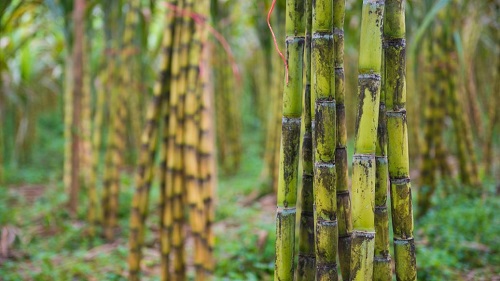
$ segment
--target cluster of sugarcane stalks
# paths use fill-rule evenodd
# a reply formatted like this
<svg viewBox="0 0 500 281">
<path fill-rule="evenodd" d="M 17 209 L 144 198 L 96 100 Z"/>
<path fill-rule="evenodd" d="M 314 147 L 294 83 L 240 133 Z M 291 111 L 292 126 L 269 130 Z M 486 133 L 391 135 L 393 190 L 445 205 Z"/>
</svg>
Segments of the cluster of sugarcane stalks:
<svg viewBox="0 0 500 281">
<path fill-rule="evenodd" d="M 438 171 L 442 179 L 450 179 L 452 170 L 446 158 L 450 154 L 444 143 L 445 118 L 449 116 L 453 123 L 454 134 L 457 146 L 456 150 L 460 180 L 464 185 L 477 187 L 481 185 L 478 169 L 477 156 L 473 146 L 472 131 L 470 121 L 466 114 L 465 104 L 461 101 L 466 99 L 461 95 L 460 84 L 456 77 L 459 72 L 458 53 L 454 44 L 453 25 L 446 24 L 447 20 L 453 22 L 455 7 L 442 11 L 437 15 L 429 41 L 427 59 L 429 66 L 434 74 L 430 79 L 431 83 L 427 86 L 426 97 L 427 109 L 425 113 L 425 144 L 423 148 L 422 186 L 419 190 L 418 203 L 418 217 L 424 216 L 432 206 L 432 198 L 436 190 Z M 496 115 L 492 114 L 493 120 Z"/>
<path fill-rule="evenodd" d="M 137 0 L 128 1 L 126 4 L 119 1 L 102 1 L 102 8 L 104 19 L 103 27 L 105 42 L 102 59 L 102 65 L 96 85 L 96 94 L 92 94 L 92 77 L 90 60 L 93 43 L 87 35 L 92 29 L 85 16 L 96 5 L 88 5 L 85 0 L 75 0 L 73 29 L 76 35 L 73 44 L 73 54 L 66 66 L 66 74 L 64 102 L 65 134 L 64 185 L 68 188 L 69 198 L 68 206 L 71 214 L 76 216 L 81 185 L 88 191 L 87 219 L 89 224 L 87 232 L 90 237 L 94 237 L 102 227 L 105 238 L 112 241 L 118 228 L 118 202 L 120 186 L 120 173 L 126 162 L 125 156 L 130 156 L 135 149 L 132 139 L 139 135 L 136 130 L 127 130 L 132 124 L 141 123 L 138 110 L 141 106 L 136 106 L 135 111 L 131 109 L 130 103 L 140 104 L 141 96 L 134 88 L 138 83 L 138 79 L 134 77 L 139 68 L 138 58 L 135 54 L 140 53 L 137 38 L 137 28 L 140 24 L 141 10 L 141 1 Z M 100 166 L 103 144 L 106 144 L 102 197 L 100 199 Z M 127 12 L 122 14 L 120 10 L 127 6 Z M 121 22 L 126 26 L 122 29 L 118 28 Z"/>
<path fill-rule="evenodd" d="M 96 108 L 94 115 L 91 114 L 91 102 L 89 64 L 84 64 L 84 84 L 82 102 L 82 142 L 80 146 L 82 178 L 82 182 L 88 190 L 89 203 L 88 208 L 89 236 L 96 236 L 98 228 L 102 226 L 104 236 L 109 240 L 113 240 L 118 229 L 118 215 L 120 183 L 120 173 L 125 164 L 125 156 L 132 145 L 127 146 L 127 139 L 140 134 L 128 129 L 128 119 L 134 118 L 140 120 L 138 112 L 133 112 L 128 104 L 139 97 L 139 93 L 133 89 L 137 82 L 133 75 L 137 70 L 137 58 L 133 55 L 139 51 L 135 34 L 140 20 L 140 0 L 128 1 L 127 11 L 123 20 L 125 27 L 121 34 L 113 32 L 122 19 L 117 12 L 122 5 L 117 2 L 106 2 L 103 8 L 105 19 L 104 27 L 106 43 L 105 55 L 103 59 L 106 64 L 100 75 L 98 89 L 94 103 Z M 106 131 L 108 133 L 106 146 L 102 196 L 100 201 L 98 190 L 100 169 L 99 168 L 102 145 L 105 138 L 102 133 Z M 104 131 L 105 123 L 110 123 Z M 85 46 L 90 47 L 90 41 Z"/>
<path fill-rule="evenodd" d="M 358 85 L 358 102 L 355 132 L 352 185 L 349 191 L 346 145 L 347 141 L 345 121 L 343 51 L 345 1 L 323 0 L 288 0 L 286 7 L 286 56 L 287 75 L 284 82 L 282 132 L 277 197 L 275 280 L 294 280 L 295 232 L 301 116 L 305 116 L 302 155 L 303 167 L 301 199 L 302 204 L 299 231 L 297 280 L 338 280 L 340 271 L 343 280 L 392 280 L 391 257 L 389 253 L 389 219 L 387 207 L 388 185 L 390 189 L 394 245 L 395 274 L 398 280 L 416 280 L 416 266 L 410 181 L 406 114 L 405 55 L 405 0 L 363 0 Z"/>
<path fill-rule="evenodd" d="M 216 130 L 217 159 L 221 171 L 225 174 L 235 174 L 238 170 L 240 166 L 243 151 L 241 133 L 242 122 L 241 109 L 241 82 L 239 76 L 233 73 L 234 62 L 232 57 L 227 55 L 223 45 L 215 45 L 211 64 L 213 67 L 214 91 L 216 92 L 214 104 L 215 108 Z M 211 2 L 211 12 L 214 25 L 221 35 L 225 37 L 233 33 L 234 25 L 232 15 L 233 9 L 239 9 L 237 2 L 224 3 L 224 1 L 215 0 Z"/>
<path fill-rule="evenodd" d="M 128 260 L 129 266 L 129 280 L 140 280 L 141 249 L 144 244 L 149 195 L 156 171 L 158 172 L 160 191 L 160 227 L 159 236 L 161 256 L 161 280 L 186 280 L 188 256 L 185 247 L 188 232 L 190 233 L 194 246 L 193 262 L 197 280 L 209 279 L 214 265 L 212 255 L 214 243 L 214 237 L 211 228 L 214 218 L 213 198 L 213 177 L 214 171 L 213 158 L 212 119 L 210 115 L 212 103 L 207 85 L 207 65 L 203 58 L 206 54 L 203 48 L 207 38 L 207 30 L 205 13 L 208 9 L 208 1 L 199 2 L 195 4 L 193 0 L 168 1 L 169 13 L 167 17 L 167 26 L 163 38 L 163 47 L 161 63 L 161 72 L 155 86 L 153 99 L 147 112 L 146 126 L 143 132 L 136 189 L 132 204 L 132 211 L 130 224 L 131 230 L 129 241 L 130 251 Z M 156 158 L 159 159 L 160 166 L 155 168 Z"/>
</svg>

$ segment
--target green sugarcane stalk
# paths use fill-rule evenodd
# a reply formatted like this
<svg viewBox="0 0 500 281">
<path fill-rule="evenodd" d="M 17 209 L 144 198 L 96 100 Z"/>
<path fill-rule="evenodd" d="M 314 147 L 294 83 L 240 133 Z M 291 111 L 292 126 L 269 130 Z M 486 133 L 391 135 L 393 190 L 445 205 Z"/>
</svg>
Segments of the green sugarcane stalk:
<svg viewBox="0 0 500 281">
<path fill-rule="evenodd" d="M 405 0 L 387 0 L 384 24 L 385 52 L 385 88 L 387 112 L 388 152 L 388 166 L 390 182 L 392 219 L 394 239 L 394 247 L 395 271 L 397 280 L 417 280 L 415 248 L 413 233 L 413 217 L 409 171 L 408 138 L 406 112 L 405 106 L 406 102 L 406 63 L 405 56 L 406 52 L 405 31 Z"/>
<path fill-rule="evenodd" d="M 295 230 L 297 192 L 300 139 L 300 132 L 302 108 L 303 71 L 303 56 L 305 36 L 305 25 L 304 0 L 286 0 L 286 23 L 285 27 L 286 35 L 286 59 L 288 67 L 288 75 L 285 79 L 285 84 L 283 96 L 283 112 L 278 183 L 277 198 L 276 237 L 276 258 L 274 279 L 282 281 L 294 280 L 294 268 Z"/>
<path fill-rule="evenodd" d="M 443 177 L 449 175 L 449 168 L 446 164 L 446 152 L 443 143 L 443 130 L 445 115 L 447 114 L 446 105 L 447 105 L 446 94 L 449 90 L 448 83 L 447 84 L 449 73 L 443 66 L 448 61 L 449 56 L 443 48 L 446 43 L 441 44 L 440 42 L 445 38 L 447 33 L 443 31 L 443 24 L 439 24 L 434 30 L 431 46 L 434 50 L 430 53 L 435 56 L 431 61 L 433 62 L 434 69 L 432 77 L 434 82 L 429 93 L 432 93 L 431 98 L 430 108 L 433 119 L 432 127 L 430 128 L 432 136 L 432 140 L 434 147 L 434 155 L 431 157 L 434 162 L 433 166 L 437 167 L 433 171 L 439 168 Z M 435 184 L 431 184 L 433 189 L 428 195 L 428 203 L 430 203 L 430 199 L 435 188 Z M 421 210 L 425 212 L 425 208 Z"/>
<path fill-rule="evenodd" d="M 117 77 L 118 90 L 115 94 L 115 101 L 111 103 L 111 109 L 113 113 L 110 135 L 111 139 L 111 144 L 109 151 L 112 165 L 109 169 L 108 196 L 107 205 L 108 203 L 107 213 L 105 219 L 105 234 L 108 239 L 112 239 L 118 223 L 117 220 L 119 189 L 120 185 L 120 170 L 124 160 L 123 154 L 126 148 L 126 129 L 127 117 L 129 113 L 127 109 L 127 102 L 132 95 L 137 93 L 126 94 L 133 89 L 132 84 L 133 68 L 131 67 L 134 57 L 134 33 L 139 20 L 139 14 L 140 2 L 136 0 L 130 2 L 129 10 L 125 19 L 125 29 L 123 35 L 123 44 L 120 53 L 120 69 L 114 74 L 120 77 Z"/>
<path fill-rule="evenodd" d="M 428 107 L 425 113 L 426 121 L 425 136 L 426 142 L 423 150 L 424 160 L 422 172 L 423 177 L 422 186 L 419 190 L 418 199 L 418 211 L 417 218 L 425 215 L 431 206 L 431 200 L 433 195 L 436 190 L 436 174 L 439 169 L 442 177 L 449 175 L 450 171 L 446 161 L 446 152 L 443 143 L 443 124 L 445 116 L 447 113 L 447 94 L 449 90 L 448 79 L 448 71 L 445 67 L 448 56 L 446 52 L 443 48 L 446 42 L 441 42 L 446 35 L 442 24 L 437 24 L 434 29 L 433 35 L 429 41 L 432 42 L 429 46 L 429 60 L 432 64 L 433 70 L 430 82 Z"/>
<path fill-rule="evenodd" d="M 336 173 L 337 183 L 336 181 L 337 203 L 338 229 L 339 237 L 338 246 L 339 266 L 344 280 L 349 280 L 350 272 L 350 256 L 352 224 L 351 213 L 351 205 L 350 194 L 348 184 L 347 142 L 345 103 L 345 87 L 344 64 L 344 29 L 345 7 L 345 0 L 337 0 L 333 2 L 334 48 L 335 76 L 335 90 L 337 139 L 335 153 Z"/>
<path fill-rule="evenodd" d="M 337 280 L 338 276 L 336 263 L 338 235 L 336 188 L 335 150 L 336 144 L 336 114 L 335 91 L 334 50 L 333 25 L 333 0 L 317 0 L 313 3 L 312 28 L 311 66 L 311 82 L 312 94 L 315 98 L 315 126 L 313 131 L 314 137 L 314 184 L 315 222 L 316 280 Z"/>
<path fill-rule="evenodd" d="M 421 172 L 421 179 L 422 177 L 421 185 L 418 190 L 418 216 L 425 214 L 430 207 L 430 201 L 429 199 L 434 191 L 436 180 L 435 176 L 436 162 L 433 156 L 435 133 L 433 129 L 435 126 L 435 117 L 434 110 L 437 106 L 438 100 L 438 95 L 433 93 L 434 87 L 430 86 L 435 83 L 435 76 L 433 71 L 432 76 L 429 74 L 427 81 L 430 82 L 425 88 L 427 98 L 425 102 L 426 105 L 424 115 L 425 120 L 424 137 L 424 145 L 422 149 L 422 154 L 423 160 Z M 426 60 L 430 63 L 432 60 L 434 51 L 432 47 L 433 40 L 428 40 L 428 50 Z"/>
<path fill-rule="evenodd" d="M 389 222 L 387 205 L 388 189 L 388 171 L 387 148 L 387 137 L 385 95 L 385 74 L 383 69 L 382 74 L 380 97 L 379 113 L 377 135 L 376 151 L 375 155 L 376 167 L 375 196 L 375 242 L 374 253 L 373 276 L 373 280 L 388 281 L 392 280 L 392 276 L 391 259 L 389 251 Z M 383 64 L 384 59 L 381 60 Z"/>
<path fill-rule="evenodd" d="M 355 143 L 353 161 L 352 196 L 352 215 L 353 231 L 351 249 L 350 280 L 371 280 L 373 275 L 374 242 L 375 234 L 374 216 L 376 167 L 375 158 L 380 97 L 382 42 L 382 22 L 384 10 L 384 0 L 363 0 L 359 63 L 358 92 L 358 104 L 355 131 Z"/>
<path fill-rule="evenodd" d="M 118 71 L 121 70 L 118 58 L 119 40 L 114 31 L 118 25 L 120 16 L 117 10 L 119 2 L 109 2 L 104 6 L 105 14 L 105 27 L 106 49 L 106 54 L 108 58 L 108 63 L 112 65 L 108 68 L 106 89 L 109 94 L 109 125 L 105 156 L 105 167 L 103 179 L 103 191 L 102 200 L 103 218 L 102 223 L 105 236 L 110 241 L 113 237 L 114 231 L 116 226 L 114 217 L 116 213 L 113 206 L 117 203 L 117 197 L 115 197 L 119 188 L 118 186 L 121 155 L 122 150 L 121 147 L 124 130 L 122 130 L 121 118 L 119 115 L 121 112 L 121 81 Z"/>
<path fill-rule="evenodd" d="M 103 136 L 102 136 L 104 116 L 107 105 L 105 92 L 106 92 L 109 77 L 108 77 L 111 72 L 114 64 L 109 62 L 99 76 L 100 85 L 97 90 L 96 105 L 96 110 L 93 118 L 92 141 L 92 163 L 91 172 L 89 176 L 89 188 L 93 185 L 97 192 L 97 188 L 100 158 L 100 153 L 102 146 L 102 142 Z M 91 216 L 89 213 L 89 220 L 91 224 L 98 225 L 102 224 L 103 216 L 103 206 L 98 202 L 94 211 L 88 211 L 93 213 Z"/>
<path fill-rule="evenodd" d="M 301 198 L 301 210 L 299 230 L 299 244 L 298 257 L 297 280 L 313 280 L 315 275 L 314 225 L 314 215 L 313 206 L 314 202 L 313 189 L 313 164 L 311 114 L 311 44 L 312 18 L 312 0 L 305 0 L 306 24 L 305 42 L 304 59 L 304 75 L 305 79 L 304 84 L 304 108 L 303 112 L 304 132 L 302 147 L 302 156 L 303 168 Z"/>
</svg>

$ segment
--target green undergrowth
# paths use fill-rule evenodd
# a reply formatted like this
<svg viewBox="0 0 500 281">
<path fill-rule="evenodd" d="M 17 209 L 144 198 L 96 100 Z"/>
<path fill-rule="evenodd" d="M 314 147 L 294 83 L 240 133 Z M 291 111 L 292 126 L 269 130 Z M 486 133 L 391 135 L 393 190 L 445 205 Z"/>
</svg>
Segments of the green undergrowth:
<svg viewBox="0 0 500 281">
<path fill-rule="evenodd" d="M 500 217 L 497 212 L 500 208 L 500 198 L 497 193 L 496 186 L 493 182 L 485 181 L 482 194 L 470 187 L 458 186 L 454 189 L 454 193 L 435 199 L 433 208 L 422 218 L 416 222 L 417 254 L 419 270 L 419 280 L 493 280 L 500 276 Z"/>
</svg>

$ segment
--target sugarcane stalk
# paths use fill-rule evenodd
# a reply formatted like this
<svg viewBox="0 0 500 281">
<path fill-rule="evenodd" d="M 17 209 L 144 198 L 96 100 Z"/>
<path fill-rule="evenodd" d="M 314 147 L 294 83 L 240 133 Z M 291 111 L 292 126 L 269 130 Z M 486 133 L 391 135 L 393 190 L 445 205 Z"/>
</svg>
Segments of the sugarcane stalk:
<svg viewBox="0 0 500 281">
<path fill-rule="evenodd" d="M 200 63 L 202 42 L 201 41 L 202 26 L 197 26 L 190 44 L 189 55 L 189 66 L 187 78 L 187 90 L 185 98 L 184 140 L 185 142 L 184 156 L 185 170 L 185 181 L 187 196 L 187 202 L 189 206 L 189 222 L 195 245 L 194 264 L 196 272 L 196 280 L 204 280 L 205 273 L 204 266 L 205 259 L 204 254 L 204 241 L 203 237 L 205 229 L 205 220 L 203 196 L 204 196 L 201 186 L 198 148 L 200 139 L 199 133 L 200 133 L 198 116 L 200 105 L 199 86 L 199 67 Z M 202 4 L 201 2 L 196 8 L 200 9 Z"/>
<path fill-rule="evenodd" d="M 338 280 L 337 264 L 338 230 L 336 192 L 336 174 L 335 157 L 336 133 L 335 74 L 333 24 L 333 0 L 317 0 L 313 3 L 312 18 L 311 76 L 311 86 L 315 102 L 315 126 L 313 131 L 314 137 L 314 182 L 315 224 L 316 280 Z"/>
<path fill-rule="evenodd" d="M 171 65 L 173 52 L 172 47 L 175 29 L 175 13 L 171 12 L 166 16 L 166 27 L 164 35 L 164 43 L 162 52 L 165 62 L 165 67 L 160 75 L 161 83 L 161 99 L 163 103 L 162 107 L 163 113 L 160 121 L 163 123 L 163 131 L 161 139 L 160 170 L 160 235 L 161 269 L 161 280 L 165 281 L 170 279 L 170 265 L 171 241 L 173 226 L 173 206 L 172 208 L 173 185 L 167 179 L 168 171 L 167 162 L 168 156 L 175 152 L 169 149 L 169 129 L 170 108 L 169 103 L 171 96 Z M 177 0 L 172 0 L 167 3 L 176 6 Z"/>
<path fill-rule="evenodd" d="M 305 0 L 306 25 L 305 38 L 304 61 L 304 93 L 303 100 L 304 108 L 303 112 L 304 132 L 302 146 L 302 158 L 303 168 L 301 198 L 301 210 L 299 230 L 299 242 L 298 257 L 297 280 L 313 280 L 315 277 L 315 264 L 314 234 L 314 212 L 313 207 L 314 203 L 313 188 L 313 159 L 311 117 L 311 61 L 312 5 L 312 0 Z"/>
<path fill-rule="evenodd" d="M 416 266 L 415 245 L 413 234 L 413 218 L 411 188 L 409 172 L 408 137 L 406 111 L 406 62 L 405 57 L 406 53 L 405 28 L 405 0 L 386 0 L 386 12 L 384 22 L 384 29 L 385 47 L 384 52 L 385 64 L 385 87 L 387 114 L 388 152 L 388 166 L 390 182 L 391 200 L 391 208 L 394 242 L 395 273 L 397 280 L 416 280 L 417 276 Z"/>
<path fill-rule="evenodd" d="M 264 162 L 266 165 L 263 172 L 263 177 L 269 182 L 269 186 L 273 188 L 277 192 L 279 168 L 279 151 L 281 132 L 282 106 L 281 96 L 283 92 L 284 85 L 282 80 L 285 70 L 282 66 L 282 61 L 280 57 L 276 56 L 271 56 L 269 59 L 270 66 L 269 74 L 270 74 L 268 87 L 271 89 L 268 104 L 269 102 L 269 109 L 267 117 L 266 130 L 266 140 L 264 154 Z M 285 22 L 286 16 L 284 11 L 286 7 L 278 4 L 275 8 L 276 12 L 275 28 L 274 28 L 276 36 L 282 36 L 285 32 Z M 280 49 L 284 48 L 284 41 L 278 41 L 278 46 Z M 271 39 L 269 46 L 272 51 L 275 47 Z"/>
<path fill-rule="evenodd" d="M 345 7 L 345 0 L 338 0 L 333 1 L 334 49 L 335 75 L 335 91 L 336 113 L 336 125 L 337 139 L 335 151 L 336 174 L 337 182 L 336 180 L 338 228 L 339 237 L 338 246 L 339 265 L 342 274 L 343 280 L 349 280 L 350 272 L 350 252 L 352 225 L 350 193 L 348 183 L 347 142 L 345 102 L 345 86 L 344 63 L 344 29 Z"/>
<path fill-rule="evenodd" d="M 120 59 L 121 49 L 118 37 L 114 34 L 120 15 L 117 10 L 121 6 L 116 2 L 110 2 L 107 7 L 107 19 L 106 23 L 107 27 L 106 33 L 107 45 L 111 63 L 115 66 L 109 70 L 111 71 L 109 78 L 111 102 L 110 103 L 110 126 L 108 132 L 108 138 L 106 154 L 106 167 L 105 171 L 103 205 L 104 215 L 103 220 L 105 237 L 109 240 L 114 239 L 114 235 L 118 224 L 117 221 L 118 203 L 120 184 L 120 172 L 123 165 L 123 154 L 125 150 L 127 105 L 126 107 L 126 101 L 128 96 L 125 91 L 123 72 L 123 60 Z M 125 32 L 125 35 L 129 36 L 130 32 Z"/>
<path fill-rule="evenodd" d="M 170 269 L 171 235 L 173 219 L 172 210 L 172 195 L 173 191 L 171 185 L 166 184 L 167 170 L 167 158 L 169 153 L 173 152 L 168 150 L 168 128 L 169 108 L 167 102 L 163 102 L 162 109 L 163 113 L 159 122 L 163 124 L 160 140 L 161 140 L 161 145 L 159 161 L 160 165 L 159 170 L 160 204 L 160 230 L 159 234 L 161 261 L 161 270 L 160 272 L 161 280 L 165 281 L 170 279 Z M 170 87 L 162 86 L 162 101 L 168 101 L 168 99 L 170 94 L 168 90 Z M 169 85 L 170 79 L 170 75 L 164 75 L 162 85 Z"/>
<path fill-rule="evenodd" d="M 171 91 L 169 102 L 169 109 L 170 113 L 168 125 L 169 134 L 168 135 L 168 151 L 172 152 L 167 155 L 167 174 L 166 185 L 172 185 L 172 196 L 171 200 L 173 221 L 171 239 L 171 248 L 172 254 L 175 260 L 179 259 L 183 259 L 183 246 L 182 235 L 183 215 L 182 188 L 179 182 L 181 177 L 180 149 L 176 143 L 176 136 L 178 123 L 177 121 L 179 98 L 179 93 L 178 86 L 180 78 L 180 66 L 179 59 L 180 45 L 181 19 L 176 19 L 174 40 L 172 52 L 172 57 Z M 182 7 L 182 1 L 179 1 L 178 6 Z M 178 264 L 180 261 L 173 261 Z"/>
<path fill-rule="evenodd" d="M 177 18 L 175 29 L 174 45 L 172 57 L 172 74 L 170 104 L 169 135 L 169 151 L 173 151 L 168 156 L 167 162 L 168 170 L 166 184 L 171 184 L 173 188 L 172 202 L 173 214 L 173 222 L 171 247 L 173 258 L 173 278 L 177 280 L 184 280 L 186 272 L 185 267 L 185 262 L 186 256 L 184 246 L 185 237 L 184 228 L 185 221 L 184 214 L 184 208 L 186 200 L 184 184 L 184 163 L 183 159 L 184 145 L 184 99 L 186 91 L 186 84 L 189 46 L 191 35 L 191 20 L 187 14 Z M 177 6 L 179 11 L 191 12 L 192 7 L 192 1 L 179 1 Z"/>
<path fill-rule="evenodd" d="M 84 40 L 83 53 L 84 59 L 83 73 L 84 75 L 83 79 L 82 116 L 82 140 L 81 151 L 82 155 L 81 164 L 82 170 L 81 177 L 82 181 L 88 192 L 89 203 L 87 212 L 88 228 L 89 237 L 94 237 L 100 222 L 101 217 L 99 200 L 96 183 L 96 173 L 94 169 L 94 161 L 98 156 L 99 151 L 94 148 L 92 132 L 91 95 L 91 81 L 90 64 L 88 58 L 90 43 L 88 40 Z M 102 98 L 99 95 L 97 99 Z"/>
<path fill-rule="evenodd" d="M 125 115 L 123 117 L 124 126 L 127 126 L 127 120 L 130 125 L 131 132 L 127 134 L 127 143 L 131 150 L 130 155 L 134 156 L 136 142 L 140 135 L 139 130 L 141 126 L 140 97 L 140 91 L 137 85 L 137 77 L 140 73 L 140 69 L 138 67 L 137 59 L 140 52 L 140 48 L 137 43 L 139 36 L 137 37 L 141 10 L 141 3 L 137 0 L 128 1 L 128 9 L 125 18 L 125 28 L 123 34 L 123 39 L 121 53 L 120 57 L 123 65 L 121 73 L 123 81 L 122 85 L 126 88 L 123 92 L 127 93 L 122 100 Z"/>
<path fill-rule="evenodd" d="M 97 192 L 99 168 L 102 144 L 102 136 L 104 116 L 106 109 L 106 97 L 105 93 L 109 78 L 109 73 L 111 73 L 113 64 L 109 62 L 99 76 L 99 83 L 96 95 L 96 109 L 93 117 L 92 140 L 92 151 L 91 168 L 88 183 L 90 188 L 94 188 L 97 194 L 88 196 L 97 196 L 97 199 L 89 199 L 99 201 Z M 89 210 L 89 220 L 90 224 L 95 226 L 103 224 L 103 210 L 104 206 L 98 202 L 95 206 L 95 210 Z"/>
<path fill-rule="evenodd" d="M 215 237 L 212 226 L 215 220 L 215 208 L 214 204 L 216 171 L 215 170 L 215 163 L 214 150 L 215 146 L 213 108 L 214 102 L 212 87 L 208 84 L 210 71 L 204 71 L 200 73 L 201 86 L 199 88 L 200 101 L 199 124 L 199 137 L 198 156 L 200 160 L 200 170 L 199 174 L 200 178 L 200 186 L 202 190 L 204 207 L 205 221 L 204 235 L 203 235 L 205 251 L 205 258 L 204 263 L 205 275 L 209 280 L 212 276 L 215 265 L 213 254 L 215 243 Z M 211 51 L 207 42 L 208 32 L 206 27 L 205 32 L 202 36 L 202 58 L 200 65 L 204 70 L 208 69 L 208 58 Z"/>
<path fill-rule="evenodd" d="M 107 92 L 111 93 L 109 99 L 109 115 L 108 120 L 110 124 L 108 128 L 108 131 L 106 151 L 104 157 L 104 164 L 103 187 L 102 198 L 101 203 L 103 211 L 102 226 L 103 230 L 105 231 L 108 222 L 109 212 L 110 214 L 109 206 L 111 182 L 115 179 L 111 172 L 115 170 L 111 167 L 114 163 L 113 164 L 111 149 L 114 139 L 112 133 L 110 133 L 114 131 L 114 122 L 113 120 L 115 115 L 113 111 L 116 107 L 112 105 L 116 100 L 116 91 L 114 90 L 115 84 L 114 80 L 116 63 L 114 58 L 110 58 L 109 64 L 111 64 L 113 68 L 107 69 L 109 70 L 108 77 L 108 83 L 106 87 Z"/>
<path fill-rule="evenodd" d="M 490 118 L 487 133 L 486 142 L 484 148 L 484 170 L 486 175 L 491 176 L 492 172 L 492 161 L 494 153 L 493 145 L 494 139 L 495 128 L 497 127 L 500 120 L 500 114 L 497 109 L 500 105 L 499 99 L 494 99 L 494 102 L 490 103 L 488 110 Z M 500 92 L 500 59 L 497 57 L 495 69 L 496 68 L 495 82 L 494 86 L 493 91 L 497 93 Z M 500 13 L 500 3 L 497 3 L 496 7 L 497 9 L 497 13 Z M 497 32 L 497 37 L 500 37 L 500 33 Z"/>
<path fill-rule="evenodd" d="M 384 1 L 378 0 L 363 0 L 360 45 L 358 87 L 358 104 L 355 131 L 355 143 L 353 161 L 352 194 L 352 219 L 353 229 L 351 249 L 350 280 L 371 280 L 373 276 L 374 243 L 375 233 L 374 217 L 376 166 L 375 158 L 377 135 L 380 96 L 382 44 L 382 24 L 384 9 Z"/>
<path fill-rule="evenodd" d="M 300 139 L 300 132 L 302 108 L 303 57 L 305 29 L 304 0 L 286 0 L 286 22 L 285 26 L 286 40 L 286 48 L 285 53 L 288 70 L 283 93 L 283 111 L 279 169 L 277 199 L 276 238 L 276 254 L 274 280 L 293 280 L 294 272 L 295 228 L 297 192 Z"/>
<path fill-rule="evenodd" d="M 162 116 L 162 104 L 168 100 L 165 94 L 169 85 L 167 84 L 166 77 L 170 76 L 171 61 L 174 26 L 174 18 L 173 15 L 168 18 L 162 44 L 163 50 L 161 57 L 161 69 L 159 77 L 156 82 L 154 88 L 154 94 L 151 102 L 147 110 L 146 123 L 141 139 L 141 143 L 138 173 L 136 181 L 136 188 L 132 202 L 132 209 L 130 221 L 129 255 L 128 259 L 129 267 L 129 280 L 133 281 L 139 280 L 139 276 L 141 255 L 141 249 L 144 238 L 144 227 L 147 214 L 149 196 L 149 192 L 153 178 L 155 153 L 158 144 L 157 140 L 157 136 L 159 132 L 160 116 Z M 165 228 L 169 229 L 169 223 L 165 220 L 161 220 L 165 226 L 161 234 L 163 239 L 165 235 Z M 164 253 L 165 242 L 162 238 L 162 252 Z"/>
<path fill-rule="evenodd" d="M 377 133 L 376 151 L 375 155 L 376 169 L 375 194 L 375 240 L 374 253 L 373 276 L 373 280 L 386 281 L 392 280 L 392 276 L 391 259 L 389 249 L 389 223 L 387 203 L 388 193 L 388 171 L 387 148 L 387 129 L 386 125 L 387 121 L 386 115 L 385 96 L 385 75 L 384 66 L 382 66 L 382 73 L 378 124 Z M 382 53 L 382 64 L 385 61 Z"/>
<path fill-rule="evenodd" d="M 421 172 L 422 176 L 421 185 L 418 191 L 418 215 L 419 217 L 425 214 L 430 206 L 430 196 L 433 192 L 436 181 L 435 174 L 436 162 L 433 156 L 434 148 L 435 133 L 433 128 L 435 128 L 435 117 L 434 110 L 437 106 L 438 100 L 437 94 L 433 94 L 433 90 L 431 84 L 433 85 L 435 80 L 434 75 L 424 78 L 431 82 L 425 88 L 426 93 L 425 104 L 427 105 L 424 110 L 424 118 L 425 122 L 424 135 L 424 144 L 422 151 L 423 162 Z M 434 50 L 430 41 L 429 43 L 426 61 L 432 61 Z"/>
<path fill-rule="evenodd" d="M 210 5 L 209 1 L 205 0 L 197 6 L 197 13 L 202 16 L 204 21 L 199 30 L 199 45 L 197 48 L 195 43 L 193 50 L 198 49 L 199 56 L 197 64 L 198 73 L 197 77 L 192 78 L 196 85 L 194 89 L 198 103 L 197 110 L 195 114 L 196 130 L 196 156 L 199 162 L 197 175 L 198 183 L 198 191 L 201 200 L 197 201 L 197 214 L 202 216 L 198 219 L 201 224 L 200 229 L 200 246 L 196 256 L 198 256 L 200 266 L 196 274 L 198 280 L 211 280 L 214 268 L 213 252 L 215 240 L 212 225 L 215 219 L 215 215 L 213 202 L 214 190 L 214 184 L 212 177 L 211 164 L 213 163 L 212 154 L 214 144 L 211 138 L 213 125 L 209 110 L 211 93 L 208 89 L 208 70 L 207 58 L 209 50 L 207 44 L 209 33 L 207 24 L 208 12 Z"/>
</svg>

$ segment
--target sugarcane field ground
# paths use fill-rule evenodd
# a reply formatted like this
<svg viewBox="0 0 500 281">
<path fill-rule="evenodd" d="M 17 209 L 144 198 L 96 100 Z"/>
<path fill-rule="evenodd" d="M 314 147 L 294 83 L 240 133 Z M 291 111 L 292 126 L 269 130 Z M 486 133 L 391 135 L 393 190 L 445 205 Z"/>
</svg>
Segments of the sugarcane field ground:
<svg viewBox="0 0 500 281">
<path fill-rule="evenodd" d="M 279 52 L 285 53 L 285 0 L 35 0 L 0 0 L 0 281 L 26 281 L 201 280 L 200 268 L 214 274 L 206 280 L 274 280 L 279 159 L 285 68 Z M 418 280 L 500 281 L 500 1 L 424 0 L 406 2 L 406 61 L 404 115 L 409 153 L 411 188 L 410 200 L 414 218 L 414 235 Z M 345 0 L 344 40 L 345 118 L 349 188 L 351 184 L 358 103 L 358 69 L 363 3 L 374 1 Z M 178 274 L 174 254 L 178 254 L 185 247 L 187 276 L 168 280 L 169 274 Z M 180 219 L 180 247 L 172 241 L 164 241 L 166 230 L 173 231 Z M 298 188 L 301 193 L 304 157 L 299 160 Z M 394 258 L 393 226 L 389 220 L 390 255 Z M 199 249 L 211 251 L 202 263 L 196 260 Z M 265 20 L 272 5 L 275 9 L 269 15 L 277 46 Z M 195 224 L 198 213 L 203 213 L 203 223 Z M 301 124 L 301 150 L 306 126 Z M 164 259 L 166 244 L 173 248 Z M 177 190 L 177 176 L 184 185 Z M 144 242 L 139 238 L 144 225 Z M 397 271 L 393 260 L 390 272 Z M 296 236 L 300 225 L 297 215 Z"/>
</svg>

